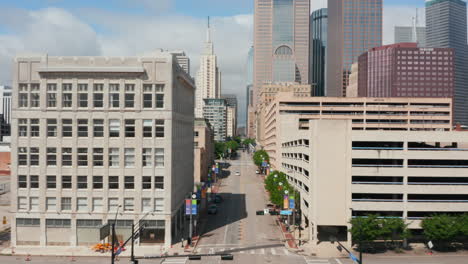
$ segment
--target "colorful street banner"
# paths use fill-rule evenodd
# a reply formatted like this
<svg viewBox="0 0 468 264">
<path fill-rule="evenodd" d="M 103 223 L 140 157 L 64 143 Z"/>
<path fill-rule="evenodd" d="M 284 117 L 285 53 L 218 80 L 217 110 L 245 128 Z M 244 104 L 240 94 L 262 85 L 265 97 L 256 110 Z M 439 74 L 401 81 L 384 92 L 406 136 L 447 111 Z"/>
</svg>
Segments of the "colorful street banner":
<svg viewBox="0 0 468 264">
<path fill-rule="evenodd" d="M 185 206 L 186 204 L 185 209 L 186 215 L 190 215 L 191 213 L 191 199 L 185 199 Z"/>
<path fill-rule="evenodd" d="M 294 196 L 290 196 L 289 199 L 289 208 L 291 209 L 295 209 L 295 201 Z"/>
<path fill-rule="evenodd" d="M 192 215 L 196 215 L 197 213 L 197 200 L 195 199 L 194 198 L 191 202 L 192 205 L 191 206 L 192 212 L 191 210 Z"/>
<path fill-rule="evenodd" d="M 283 205 L 284 209 L 288 209 L 289 207 L 289 197 L 288 195 L 284 195 Z"/>
</svg>

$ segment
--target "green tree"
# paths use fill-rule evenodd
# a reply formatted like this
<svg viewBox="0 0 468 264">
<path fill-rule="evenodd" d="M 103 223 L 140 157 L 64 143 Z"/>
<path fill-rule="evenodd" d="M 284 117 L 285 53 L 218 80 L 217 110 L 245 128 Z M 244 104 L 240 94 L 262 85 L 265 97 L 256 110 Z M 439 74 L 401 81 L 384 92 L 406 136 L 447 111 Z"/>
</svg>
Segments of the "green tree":
<svg viewBox="0 0 468 264">
<path fill-rule="evenodd" d="M 227 149 L 232 149 L 230 150 L 234 152 L 238 150 L 239 146 L 239 145 L 236 141 L 232 140 L 230 141 L 229 141 L 225 144 Z"/>
<path fill-rule="evenodd" d="M 436 247 L 443 248 L 449 247 L 451 242 L 453 242 L 459 233 L 458 217 L 451 216 L 446 214 L 442 214 L 440 215 L 435 215 L 429 218 L 424 219 L 421 224 L 425 237 L 429 240 L 433 241 Z"/>
<path fill-rule="evenodd" d="M 224 156 L 227 150 L 226 145 L 224 142 L 215 142 L 215 155 L 218 159 Z"/>
<path fill-rule="evenodd" d="M 387 241 L 391 242 L 393 248 L 400 248 L 401 245 L 400 240 L 404 240 L 411 237 L 411 233 L 408 227 L 409 225 L 403 219 L 399 218 L 383 218 L 379 219 L 382 230 L 381 238 Z"/>
<path fill-rule="evenodd" d="M 248 139 L 244 139 L 242 142 L 242 144 L 246 145 L 247 146 L 250 144 L 254 144 L 255 142 L 255 140 L 254 139 L 246 138 Z"/>
<path fill-rule="evenodd" d="M 253 158 L 254 164 L 258 166 L 259 167 L 261 166 L 263 161 L 266 161 L 268 164 L 270 160 L 267 152 L 263 150 L 259 150 L 254 153 Z"/>
<path fill-rule="evenodd" d="M 275 171 L 271 173 L 265 178 L 264 184 L 265 182 L 265 189 L 269 192 L 270 198 L 271 203 L 272 203 L 282 208 L 285 191 L 286 189 L 291 195 L 294 191 L 294 189 L 290 185 L 287 180 L 286 176 L 283 172 Z"/>
<path fill-rule="evenodd" d="M 463 237 L 468 238 L 468 214 L 466 213 L 459 217 L 458 222 L 459 235 Z"/>
<path fill-rule="evenodd" d="M 364 249 L 364 244 L 369 244 L 365 242 L 371 242 L 377 239 L 383 235 L 383 230 L 381 226 L 381 222 L 379 220 L 377 215 L 369 215 L 367 216 L 362 216 L 351 219 L 350 223 L 352 226 L 349 231 L 352 236 L 352 240 L 353 244 L 358 244 L 360 251 Z"/>
</svg>

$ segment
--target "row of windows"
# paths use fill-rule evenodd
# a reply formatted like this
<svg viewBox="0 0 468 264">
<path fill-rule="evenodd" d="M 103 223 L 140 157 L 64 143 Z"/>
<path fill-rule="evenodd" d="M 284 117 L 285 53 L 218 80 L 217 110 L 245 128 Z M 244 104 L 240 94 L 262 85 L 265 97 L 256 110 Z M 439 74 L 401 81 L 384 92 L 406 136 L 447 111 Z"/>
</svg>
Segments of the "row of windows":
<svg viewBox="0 0 468 264">
<path fill-rule="evenodd" d="M 106 154 L 103 148 L 59 148 L 60 153 L 57 152 L 57 148 L 53 147 L 48 147 L 45 157 L 45 164 L 48 166 L 56 166 L 59 164 L 64 167 L 70 167 L 74 165 L 81 167 L 86 167 L 90 166 L 97 167 L 103 167 L 105 163 L 109 167 L 121 167 L 121 149 L 117 148 L 109 148 Z M 151 167 L 164 168 L 164 148 L 142 148 L 141 153 L 141 167 Z M 39 166 L 40 162 L 39 147 L 18 147 L 18 166 Z M 136 166 L 135 152 L 135 148 L 123 148 L 123 165 L 127 168 L 132 168 Z"/>
<path fill-rule="evenodd" d="M 102 220 L 96 219 L 76 219 L 76 227 L 89 228 L 96 228 L 102 226 Z M 41 222 L 39 218 L 16 218 L 16 226 L 23 227 L 39 227 Z M 71 228 L 71 219 L 46 219 L 46 226 L 50 227 Z M 165 220 L 140 220 L 142 225 L 153 228 L 165 228 Z M 132 220 L 115 220 L 116 227 L 125 227 L 130 228 L 134 222 Z M 108 220 L 109 223 L 114 223 L 114 220 Z"/>
<path fill-rule="evenodd" d="M 45 185 L 46 189 L 56 189 L 59 187 L 62 189 L 97 189 L 95 190 L 103 189 L 104 185 L 104 176 L 94 176 L 90 177 L 86 176 L 77 176 L 73 177 L 68 175 L 63 175 L 60 177 L 53 175 L 47 175 Z M 123 178 L 118 176 L 108 176 L 107 181 L 107 189 L 119 189 L 123 187 L 123 189 L 135 189 L 135 176 L 124 176 Z M 141 189 L 155 189 L 164 190 L 164 176 L 142 176 Z M 18 175 L 18 189 L 26 188 L 37 189 L 45 182 L 40 183 L 38 175 Z M 60 182 L 56 182 L 59 178 Z"/>
<path fill-rule="evenodd" d="M 101 108 L 105 107 L 104 102 L 104 84 L 94 84 L 93 90 L 90 96 L 88 92 L 88 84 L 78 84 L 77 94 L 73 92 L 73 85 L 69 83 L 63 83 L 59 94 L 57 91 L 57 84 L 47 84 L 46 103 L 46 108 L 57 108 L 59 103 L 61 108 L 72 108 L 75 101 L 75 106 L 79 108 L 87 108 L 92 106 L 94 108 Z M 122 104 L 126 108 L 135 108 L 135 84 L 125 84 L 125 90 L 122 97 L 121 94 L 119 84 L 109 84 L 108 99 L 108 108 L 120 108 Z M 154 108 L 159 109 L 164 108 L 164 84 L 157 84 L 153 86 L 152 84 L 143 84 L 142 107 L 150 109 Z M 29 107 L 34 108 L 40 107 L 40 84 L 19 84 L 18 104 L 20 108 L 25 108 Z"/>
<path fill-rule="evenodd" d="M 123 120 L 117 119 L 109 119 L 107 129 L 105 129 L 104 119 L 94 119 L 90 120 L 86 119 L 77 119 L 74 123 L 73 119 L 46 119 L 46 133 L 47 137 L 73 137 L 75 135 L 79 137 L 102 137 L 106 134 L 110 137 L 118 137 L 122 136 L 131 138 L 136 136 L 136 127 L 137 123 L 141 128 L 143 137 L 148 138 L 154 137 L 159 138 L 165 138 L 165 119 L 146 119 L 141 121 L 133 119 L 127 119 Z M 18 119 L 18 137 L 40 137 L 41 133 L 40 130 L 40 119 L 22 119 Z"/>
<path fill-rule="evenodd" d="M 291 147 L 304 146 L 308 147 L 309 145 L 309 140 L 305 139 L 298 139 L 300 140 L 296 140 L 288 142 L 282 143 L 282 147 Z"/>
<path fill-rule="evenodd" d="M 80 212 L 104 212 L 104 199 L 101 197 L 97 197 L 89 199 L 86 197 L 77 197 L 73 208 L 72 197 L 61 197 L 59 204 L 56 197 L 46 197 L 45 210 L 53 212 L 62 211 L 72 211 L 72 210 Z M 164 212 L 164 198 L 141 198 L 141 210 L 144 212 L 154 211 L 155 212 Z M 30 211 L 37 212 L 40 210 L 39 205 L 39 197 L 27 197 L 19 196 L 17 206 L 18 211 Z M 135 211 L 135 198 L 123 198 L 123 211 L 130 212 Z M 107 211 L 116 211 L 119 206 L 119 198 L 107 198 Z M 89 200 L 91 203 L 89 206 Z"/>
</svg>

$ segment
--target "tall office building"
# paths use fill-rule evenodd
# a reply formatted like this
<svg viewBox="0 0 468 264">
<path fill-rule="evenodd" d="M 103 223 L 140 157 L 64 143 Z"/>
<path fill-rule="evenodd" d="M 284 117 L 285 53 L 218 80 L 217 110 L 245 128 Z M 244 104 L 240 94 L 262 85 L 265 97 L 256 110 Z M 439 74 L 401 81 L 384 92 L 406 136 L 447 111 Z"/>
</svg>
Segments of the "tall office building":
<svg viewBox="0 0 468 264">
<path fill-rule="evenodd" d="M 237 116 L 238 110 L 238 105 L 237 96 L 233 94 L 225 94 L 221 96 L 221 98 L 226 100 L 227 114 L 226 133 L 227 137 L 231 137 L 232 138 L 236 136 L 237 134 L 237 128 L 238 120 Z"/>
<path fill-rule="evenodd" d="M 0 114 L 3 114 L 4 119 L 6 124 L 10 124 L 11 122 L 11 106 L 12 94 L 12 90 L 10 86 L 0 86 Z"/>
<path fill-rule="evenodd" d="M 325 96 L 326 78 L 326 55 L 327 39 L 328 11 L 325 7 L 324 9 L 320 9 L 313 12 L 310 17 L 310 50 L 309 57 L 310 55 L 309 66 L 309 79 L 310 83 L 314 86 L 313 96 Z"/>
<path fill-rule="evenodd" d="M 414 34 L 415 32 L 415 28 L 411 26 L 395 26 L 394 31 L 394 42 L 396 43 L 411 42 L 417 42 L 419 47 L 425 47 L 426 45 L 426 28 L 424 27 L 416 27 L 416 34 Z"/>
<path fill-rule="evenodd" d="M 303 84 L 308 84 L 309 68 L 309 30 L 310 0 L 255 0 L 254 21 L 254 64 L 253 101 L 254 109 L 257 104 L 261 85 L 274 82 L 295 82 Z M 254 120 L 249 119 L 249 126 L 256 127 L 252 123 Z"/>
<path fill-rule="evenodd" d="M 207 36 L 205 44 L 204 51 L 200 59 L 200 64 L 199 69 L 197 73 L 196 80 L 196 87 L 195 110 L 195 114 L 196 118 L 203 118 L 204 99 L 211 98 L 219 98 L 221 93 L 221 73 L 217 66 L 217 57 L 214 53 L 214 48 L 213 43 L 211 39 L 210 24 L 209 19 L 208 21 Z"/>
<path fill-rule="evenodd" d="M 171 54 L 175 55 L 178 63 L 190 76 L 190 59 L 186 54 L 184 51 L 178 50 L 173 50 L 175 51 L 170 51 Z"/>
<path fill-rule="evenodd" d="M 116 219 L 117 240 L 125 240 L 131 236 L 132 223 L 141 223 L 146 225 L 140 236 L 138 246 L 160 244 L 169 247 L 184 228 L 185 218 L 185 198 L 193 189 L 193 132 L 194 116 L 193 112 L 194 84 L 189 75 L 180 67 L 175 67 L 176 57 L 168 52 L 159 51 L 137 57 L 53 57 L 45 55 L 16 57 L 13 87 L 14 98 L 12 116 L 12 173 L 11 190 L 13 219 L 11 223 L 11 246 L 91 246 L 101 241 L 99 227 Z"/>
<path fill-rule="evenodd" d="M 246 136 L 252 138 L 254 137 L 253 124 L 254 115 L 253 98 L 253 74 L 254 66 L 253 68 L 254 62 L 254 47 L 252 46 L 249 50 L 247 58 L 246 67 L 246 109 L 245 107 L 246 114 L 245 119 L 246 117 Z"/>
<path fill-rule="evenodd" d="M 427 47 L 448 48 L 454 49 L 455 78 L 454 101 L 454 120 L 464 125 L 468 125 L 468 58 L 467 33 L 467 11 L 466 2 L 459 0 L 428 0 L 426 3 L 426 41 Z"/>
<path fill-rule="evenodd" d="M 227 134 L 227 104 L 225 99 L 215 98 L 205 98 L 204 101 L 203 117 L 209 122 L 213 129 L 214 133 L 214 141 L 225 141 Z"/>
<path fill-rule="evenodd" d="M 328 0 L 328 37 L 327 58 L 327 81 L 326 96 L 346 96 L 346 88 L 349 82 L 349 76 L 352 64 L 357 61 L 359 55 L 371 48 L 382 45 L 382 24 L 383 0 L 348 0 L 338 1 Z"/>
</svg>

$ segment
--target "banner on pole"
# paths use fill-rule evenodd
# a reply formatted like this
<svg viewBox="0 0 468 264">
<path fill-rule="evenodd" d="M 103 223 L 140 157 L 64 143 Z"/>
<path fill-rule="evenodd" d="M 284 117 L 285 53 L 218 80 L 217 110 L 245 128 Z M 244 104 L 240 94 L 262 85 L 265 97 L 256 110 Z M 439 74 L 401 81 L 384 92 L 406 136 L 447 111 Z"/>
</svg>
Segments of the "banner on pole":
<svg viewBox="0 0 468 264">
<path fill-rule="evenodd" d="M 295 201 L 294 196 L 290 196 L 289 199 L 289 208 L 291 209 L 295 209 Z"/>
<path fill-rule="evenodd" d="M 289 207 L 289 197 L 288 195 L 284 195 L 283 205 L 284 209 L 288 209 Z"/>
<path fill-rule="evenodd" d="M 191 214 L 191 199 L 185 199 L 185 206 L 186 204 L 185 209 L 186 209 L 185 211 L 186 213 L 184 214 L 189 215 Z"/>
<path fill-rule="evenodd" d="M 196 215 L 197 213 L 197 200 L 195 199 L 194 198 L 191 202 L 191 211 L 192 215 Z"/>
</svg>

